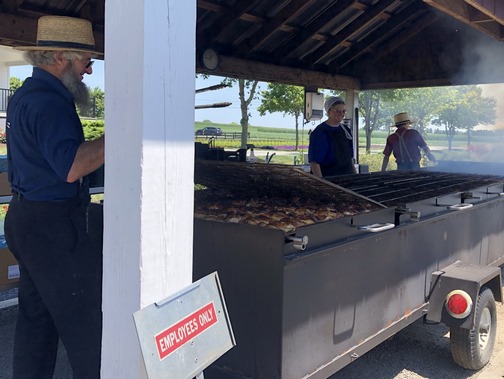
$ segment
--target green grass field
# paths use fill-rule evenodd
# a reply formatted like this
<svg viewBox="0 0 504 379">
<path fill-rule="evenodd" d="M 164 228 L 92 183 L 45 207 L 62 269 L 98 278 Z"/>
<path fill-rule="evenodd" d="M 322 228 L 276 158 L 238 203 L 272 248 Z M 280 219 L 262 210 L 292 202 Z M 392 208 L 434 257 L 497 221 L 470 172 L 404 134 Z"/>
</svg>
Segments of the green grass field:
<svg viewBox="0 0 504 379">
<path fill-rule="evenodd" d="M 452 142 L 452 150 L 448 150 L 448 142 L 446 137 L 443 133 L 437 134 L 432 133 L 425 136 L 425 140 L 438 160 L 500 161 L 500 151 L 504 137 L 501 132 L 485 131 L 481 133 L 474 132 L 469 148 L 466 134 L 460 134 L 455 136 Z M 254 145 L 256 149 L 264 149 L 272 152 L 279 151 L 292 151 L 289 155 L 276 154 L 270 163 L 293 164 L 295 156 L 301 163 L 303 159 L 303 154 L 307 152 L 309 141 L 308 131 L 316 126 L 310 124 L 300 128 L 298 139 L 298 151 L 295 151 L 296 134 L 294 129 L 282 128 L 249 126 L 249 136 L 248 143 Z M 370 154 L 366 154 L 365 146 L 366 140 L 364 130 L 359 130 L 359 163 L 368 165 L 371 172 L 381 170 L 382 153 L 388 133 L 383 131 L 373 131 Z M 195 130 L 208 126 L 220 127 L 224 133 L 241 133 L 241 126 L 237 124 L 217 124 L 209 122 L 196 122 Z M 215 147 L 222 147 L 226 149 L 238 149 L 242 142 L 238 139 L 224 139 L 218 137 L 212 141 Z M 209 139 L 199 137 L 196 141 L 206 143 Z M 389 170 L 395 167 L 392 158 Z"/>
<path fill-rule="evenodd" d="M 465 134 L 456 135 L 453 141 L 452 150 L 448 151 L 448 143 L 445 134 L 430 134 L 425 137 L 426 141 L 437 158 L 441 160 L 458 160 L 498 162 L 502 160 L 500 152 L 504 137 L 501 133 L 486 131 L 480 134 L 475 132 L 469 149 L 467 143 L 467 138 Z M 248 143 L 254 145 L 256 150 L 265 150 L 271 153 L 277 152 L 270 163 L 285 164 L 294 164 L 294 158 L 299 163 L 303 163 L 303 154 L 306 154 L 309 142 L 308 131 L 317 125 L 308 124 L 300 128 L 298 138 L 298 151 L 295 150 L 296 133 L 294 129 L 257 126 L 249 126 L 249 136 Z M 371 172 L 379 171 L 381 168 L 382 152 L 388 133 L 383 131 L 373 131 L 370 154 L 366 154 L 365 145 L 366 140 L 364 130 L 359 130 L 359 163 L 368 165 Z M 220 127 L 224 133 L 232 133 L 241 134 L 241 126 L 237 124 L 217 124 L 209 122 L 195 122 L 195 130 L 208 126 Z M 240 139 L 228 139 L 218 138 L 213 140 L 214 146 L 231 150 L 240 148 L 241 143 Z M 0 155 L 6 154 L 6 144 L 0 144 Z M 208 144 L 208 138 L 197 137 L 196 141 Z M 390 164 L 388 168 L 392 168 L 395 164 Z M 260 161 L 265 159 L 258 155 Z"/>
</svg>

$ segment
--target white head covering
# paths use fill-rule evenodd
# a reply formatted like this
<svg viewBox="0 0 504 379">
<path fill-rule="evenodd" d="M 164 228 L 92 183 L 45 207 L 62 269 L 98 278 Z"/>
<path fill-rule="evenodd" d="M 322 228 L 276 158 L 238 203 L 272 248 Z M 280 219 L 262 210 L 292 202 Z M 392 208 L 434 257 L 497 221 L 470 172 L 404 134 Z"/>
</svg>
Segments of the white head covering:
<svg viewBox="0 0 504 379">
<path fill-rule="evenodd" d="M 328 112 L 331 107 L 336 104 L 345 104 L 344 100 L 340 97 L 335 96 L 331 96 L 325 100 L 324 107 L 325 111 Z"/>
</svg>

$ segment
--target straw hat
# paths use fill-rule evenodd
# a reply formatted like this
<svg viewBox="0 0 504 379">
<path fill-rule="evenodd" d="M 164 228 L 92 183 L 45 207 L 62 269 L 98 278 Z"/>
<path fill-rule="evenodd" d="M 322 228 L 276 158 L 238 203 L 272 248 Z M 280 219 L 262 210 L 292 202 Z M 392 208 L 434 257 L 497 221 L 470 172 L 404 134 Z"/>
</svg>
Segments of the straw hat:
<svg viewBox="0 0 504 379">
<path fill-rule="evenodd" d="M 37 46 L 24 46 L 16 47 L 17 50 L 27 51 L 32 50 L 55 51 L 70 51 L 91 53 L 95 55 L 104 55 L 95 50 L 95 42 L 91 22 L 87 20 L 78 18 L 62 16 L 43 16 L 38 19 L 37 40 Z"/>
<path fill-rule="evenodd" d="M 415 121 L 414 120 L 410 118 L 407 112 L 403 112 L 395 115 L 394 116 L 394 125 L 392 126 L 398 127 L 406 123 L 412 123 Z"/>
</svg>

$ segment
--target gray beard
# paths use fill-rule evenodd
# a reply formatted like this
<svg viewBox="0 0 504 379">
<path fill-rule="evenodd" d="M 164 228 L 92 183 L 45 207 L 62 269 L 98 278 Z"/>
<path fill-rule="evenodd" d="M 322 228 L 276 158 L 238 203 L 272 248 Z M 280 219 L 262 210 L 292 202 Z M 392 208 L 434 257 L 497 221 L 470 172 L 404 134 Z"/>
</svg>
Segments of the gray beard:
<svg viewBox="0 0 504 379">
<path fill-rule="evenodd" d="M 81 113 L 86 114 L 91 107 L 91 102 L 88 88 L 84 83 L 77 78 L 73 70 L 74 66 L 72 61 L 70 61 L 70 64 L 62 75 L 62 82 L 68 90 L 72 95 L 74 99 L 75 104 L 80 108 Z"/>
</svg>

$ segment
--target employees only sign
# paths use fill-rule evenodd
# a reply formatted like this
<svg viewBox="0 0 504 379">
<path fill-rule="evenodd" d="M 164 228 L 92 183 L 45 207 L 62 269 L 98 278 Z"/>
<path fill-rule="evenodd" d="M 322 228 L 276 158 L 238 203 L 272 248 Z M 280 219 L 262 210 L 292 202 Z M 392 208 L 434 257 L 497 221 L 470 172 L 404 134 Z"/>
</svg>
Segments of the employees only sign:
<svg viewBox="0 0 504 379">
<path fill-rule="evenodd" d="M 205 369 L 236 344 L 232 330 L 217 272 L 213 272 L 174 294 L 137 311 L 133 315 L 148 377 L 152 379 L 182 379 L 200 377 Z"/>
<path fill-rule="evenodd" d="M 217 323 L 217 319 L 214 304 L 211 302 L 193 313 L 184 318 L 155 336 L 155 341 L 159 359 L 162 360 L 182 346 L 205 331 L 213 325 Z"/>
</svg>

